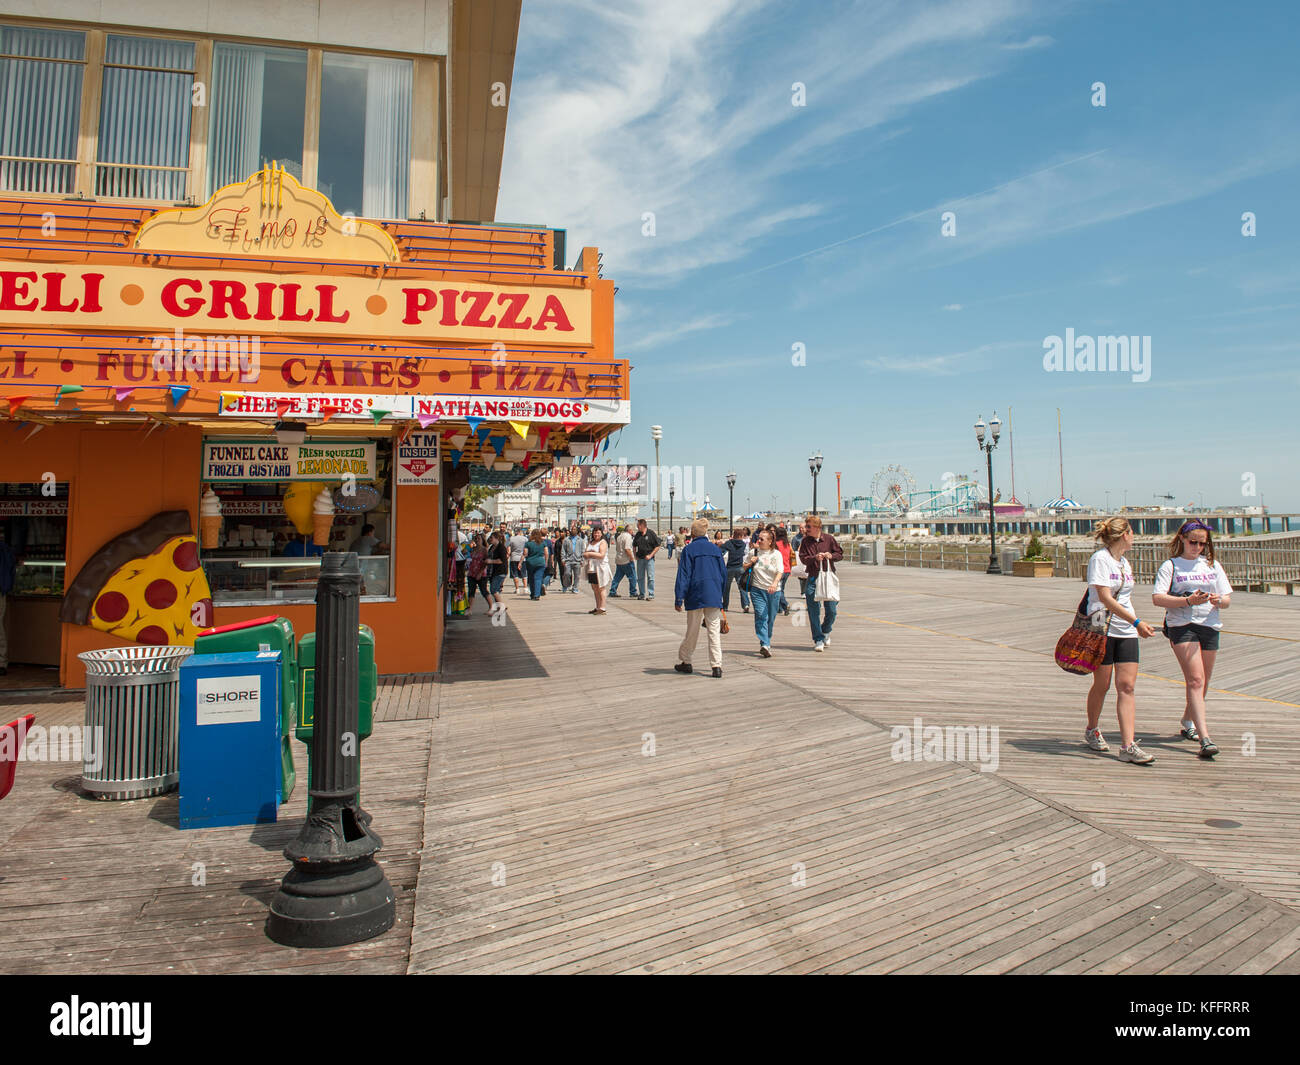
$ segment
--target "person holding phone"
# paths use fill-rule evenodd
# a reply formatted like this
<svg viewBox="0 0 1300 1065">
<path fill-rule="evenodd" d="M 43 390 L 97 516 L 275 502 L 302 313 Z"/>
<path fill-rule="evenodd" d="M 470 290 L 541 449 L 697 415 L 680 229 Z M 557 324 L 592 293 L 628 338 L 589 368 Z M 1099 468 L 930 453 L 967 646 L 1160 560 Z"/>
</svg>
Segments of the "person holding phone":
<svg viewBox="0 0 1300 1065">
<path fill-rule="evenodd" d="M 1185 738 L 1200 743 L 1199 757 L 1211 760 L 1220 751 L 1210 738 L 1207 724 L 1205 702 L 1210 677 L 1220 645 L 1220 611 L 1230 606 L 1232 588 L 1222 564 L 1215 560 L 1212 533 L 1208 525 L 1192 519 L 1181 526 L 1170 544 L 1170 557 L 1159 567 L 1154 584 L 1153 606 L 1166 608 L 1164 630 L 1184 675 L 1186 688 L 1186 705 L 1179 733 Z"/>
<path fill-rule="evenodd" d="M 1139 641 L 1155 634 L 1152 627 L 1139 619 L 1130 601 L 1134 580 L 1130 563 L 1124 556 L 1133 545 L 1134 533 L 1126 518 L 1111 518 L 1094 525 L 1094 539 L 1103 544 L 1090 559 L 1087 570 L 1088 591 L 1086 613 L 1109 612 L 1106 652 L 1095 672 L 1087 698 L 1087 723 L 1085 739 L 1091 749 L 1105 752 L 1109 748 L 1099 728 L 1100 717 L 1113 674 L 1117 693 L 1117 714 L 1121 737 L 1120 760 L 1143 765 L 1153 764 L 1155 758 L 1141 749 L 1135 738 L 1135 687 L 1139 661 Z"/>
</svg>

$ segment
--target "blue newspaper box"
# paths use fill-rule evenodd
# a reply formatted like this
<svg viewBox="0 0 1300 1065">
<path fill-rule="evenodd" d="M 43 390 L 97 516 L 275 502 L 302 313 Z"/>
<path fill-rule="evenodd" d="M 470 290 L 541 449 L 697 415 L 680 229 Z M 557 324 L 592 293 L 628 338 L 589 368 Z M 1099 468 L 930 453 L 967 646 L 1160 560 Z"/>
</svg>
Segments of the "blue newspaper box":
<svg viewBox="0 0 1300 1065">
<path fill-rule="evenodd" d="M 178 821 L 182 829 L 276 821 L 282 779 L 280 713 L 281 652 L 277 651 L 190 655 L 180 669 L 180 713 L 178 747 L 180 784 Z"/>
</svg>

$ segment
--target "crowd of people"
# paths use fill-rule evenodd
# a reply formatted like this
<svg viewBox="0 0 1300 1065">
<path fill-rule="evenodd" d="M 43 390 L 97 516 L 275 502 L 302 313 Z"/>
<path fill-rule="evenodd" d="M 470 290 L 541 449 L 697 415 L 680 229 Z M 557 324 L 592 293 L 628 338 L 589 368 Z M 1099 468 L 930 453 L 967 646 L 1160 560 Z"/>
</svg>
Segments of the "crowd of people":
<svg viewBox="0 0 1300 1065">
<path fill-rule="evenodd" d="M 526 593 L 531 601 L 541 600 L 558 577 L 561 592 L 577 594 L 584 581 L 592 588 L 596 602 L 592 614 L 605 615 L 607 597 L 619 598 L 618 586 L 626 578 L 630 598 L 653 601 L 655 590 L 655 559 L 663 544 L 642 518 L 635 527 L 619 526 L 614 530 L 612 563 L 610 540 L 601 521 L 584 527 L 575 522 L 568 527 L 534 528 L 516 526 L 512 531 L 505 522 L 490 530 L 473 533 L 453 548 L 453 583 L 459 587 L 464 580 L 465 615 L 472 614 L 475 597 L 481 598 L 489 611 L 506 608 L 502 597 L 506 579 L 511 580 L 514 597 Z"/>
<path fill-rule="evenodd" d="M 785 589 L 792 574 L 797 578 L 815 653 L 829 648 L 838 608 L 838 595 L 819 594 L 819 578 L 844 558 L 842 548 L 811 514 L 792 533 L 779 524 L 731 529 L 729 538 L 702 517 L 661 539 L 642 519 L 608 533 L 600 521 L 587 526 L 510 531 L 505 524 L 462 545 L 458 557 L 468 581 L 468 614 L 477 593 L 491 609 L 501 603 L 505 579 L 511 579 L 515 596 L 526 592 L 532 602 L 541 599 L 558 576 L 561 593 L 577 594 L 585 582 L 594 595 L 593 615 L 606 615 L 608 598 L 621 598 L 620 587 L 626 582 L 628 597 L 646 602 L 655 599 L 655 563 L 658 552 L 678 553 L 674 592 L 675 609 L 688 615 L 674 670 L 690 674 L 700 631 L 706 632 L 711 676 L 722 677 L 722 635 L 729 631 L 727 617 L 734 583 L 743 614 L 753 614 L 758 656 L 771 658 L 775 617 L 792 613 Z M 1151 604 L 1166 611 L 1162 630 L 1184 675 L 1186 694 L 1179 735 L 1200 745 L 1199 756 L 1212 759 L 1220 751 L 1210 735 L 1205 700 L 1220 644 L 1221 611 L 1230 607 L 1232 588 L 1222 564 L 1215 560 L 1212 529 L 1191 519 L 1179 528 L 1155 577 Z M 1080 608 L 1106 626 L 1106 650 L 1087 695 L 1085 741 L 1093 751 L 1110 751 L 1099 724 L 1106 696 L 1114 682 L 1122 761 L 1147 766 L 1155 761 L 1137 742 L 1135 698 L 1140 642 L 1157 631 L 1139 618 L 1132 602 L 1135 577 L 1126 555 L 1134 543 L 1134 531 L 1126 519 L 1117 517 L 1097 523 L 1093 535 L 1099 545 L 1087 567 L 1088 591 Z"/>
</svg>

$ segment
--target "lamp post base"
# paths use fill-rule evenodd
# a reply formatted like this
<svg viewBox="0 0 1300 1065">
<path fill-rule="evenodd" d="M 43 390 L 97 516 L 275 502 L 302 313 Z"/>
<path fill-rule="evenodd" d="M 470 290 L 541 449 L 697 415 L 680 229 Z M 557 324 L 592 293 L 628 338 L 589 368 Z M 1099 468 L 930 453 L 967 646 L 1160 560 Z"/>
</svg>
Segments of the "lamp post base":
<svg viewBox="0 0 1300 1065">
<path fill-rule="evenodd" d="M 1001 574 L 1002 572 L 995 555 L 991 554 L 989 564 L 986 570 L 986 574 Z"/>
<path fill-rule="evenodd" d="M 384 872 L 371 857 L 360 862 L 322 873 L 294 867 L 287 873 L 271 905 L 266 925 L 266 936 L 282 945 L 303 948 L 325 948 L 360 942 L 384 933 L 395 924 L 395 898 Z"/>
</svg>

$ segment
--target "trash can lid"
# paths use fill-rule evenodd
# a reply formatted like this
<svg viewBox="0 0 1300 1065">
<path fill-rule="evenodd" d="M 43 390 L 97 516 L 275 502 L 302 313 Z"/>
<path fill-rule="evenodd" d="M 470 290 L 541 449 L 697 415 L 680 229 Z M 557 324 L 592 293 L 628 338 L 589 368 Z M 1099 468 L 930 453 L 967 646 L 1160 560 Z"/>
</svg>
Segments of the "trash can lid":
<svg viewBox="0 0 1300 1065">
<path fill-rule="evenodd" d="M 158 645 L 131 645 L 78 653 L 77 657 L 85 664 L 87 675 L 107 675 L 167 673 L 178 669 L 180 660 L 193 654 L 193 648 L 186 646 Z"/>
<path fill-rule="evenodd" d="M 198 636 L 202 637 L 274 623 L 279 620 L 279 615 L 269 615 L 222 626 L 208 628 L 199 632 Z"/>
</svg>

